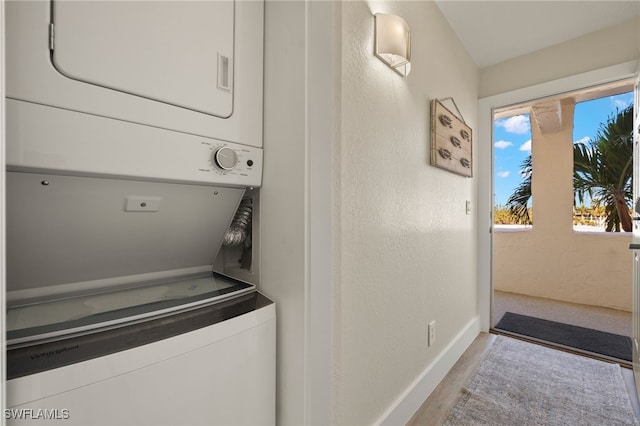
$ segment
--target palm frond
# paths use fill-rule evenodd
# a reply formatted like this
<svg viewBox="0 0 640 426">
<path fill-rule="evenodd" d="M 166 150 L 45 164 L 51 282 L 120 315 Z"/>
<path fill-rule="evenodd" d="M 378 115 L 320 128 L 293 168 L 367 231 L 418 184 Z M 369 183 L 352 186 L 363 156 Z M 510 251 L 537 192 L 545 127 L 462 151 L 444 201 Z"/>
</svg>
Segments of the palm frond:
<svg viewBox="0 0 640 426">
<path fill-rule="evenodd" d="M 630 231 L 630 217 L 627 209 L 619 205 L 618 199 L 624 200 L 625 205 L 630 206 L 632 201 L 633 149 L 632 132 L 633 126 L 632 107 L 629 107 L 608 118 L 606 122 L 602 123 L 594 138 L 585 143 L 574 143 L 574 196 L 582 203 L 587 195 L 597 204 L 606 206 L 607 220 L 607 231 L 620 231 L 621 225 L 625 231 Z"/>
<path fill-rule="evenodd" d="M 507 201 L 506 206 L 514 217 L 516 217 L 519 224 L 533 224 L 529 212 L 529 201 L 532 195 L 531 189 L 532 173 L 532 156 L 530 155 L 522 162 L 520 172 L 524 179 L 514 191 Z"/>
</svg>

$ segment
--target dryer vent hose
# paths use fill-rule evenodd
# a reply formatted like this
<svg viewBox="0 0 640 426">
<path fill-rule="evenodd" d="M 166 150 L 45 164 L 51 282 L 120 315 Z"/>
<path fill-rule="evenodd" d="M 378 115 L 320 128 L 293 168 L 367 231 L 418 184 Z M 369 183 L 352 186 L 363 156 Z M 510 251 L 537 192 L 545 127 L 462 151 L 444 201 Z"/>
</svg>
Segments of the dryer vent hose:
<svg viewBox="0 0 640 426">
<path fill-rule="evenodd" d="M 246 242 L 250 243 L 250 235 L 253 203 L 251 198 L 243 198 L 238 208 L 231 224 L 224 237 L 223 246 L 236 246 Z"/>
</svg>

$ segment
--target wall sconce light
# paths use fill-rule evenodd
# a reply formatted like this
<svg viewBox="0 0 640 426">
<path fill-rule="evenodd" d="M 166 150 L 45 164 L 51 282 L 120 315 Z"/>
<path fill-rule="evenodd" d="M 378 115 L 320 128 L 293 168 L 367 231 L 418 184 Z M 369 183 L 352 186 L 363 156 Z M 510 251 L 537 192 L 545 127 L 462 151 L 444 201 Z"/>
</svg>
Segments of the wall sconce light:
<svg viewBox="0 0 640 426">
<path fill-rule="evenodd" d="M 400 75 L 405 76 L 409 74 L 411 66 L 410 30 L 406 21 L 401 17 L 394 15 L 378 13 L 374 15 L 374 54 L 377 57 Z"/>
</svg>

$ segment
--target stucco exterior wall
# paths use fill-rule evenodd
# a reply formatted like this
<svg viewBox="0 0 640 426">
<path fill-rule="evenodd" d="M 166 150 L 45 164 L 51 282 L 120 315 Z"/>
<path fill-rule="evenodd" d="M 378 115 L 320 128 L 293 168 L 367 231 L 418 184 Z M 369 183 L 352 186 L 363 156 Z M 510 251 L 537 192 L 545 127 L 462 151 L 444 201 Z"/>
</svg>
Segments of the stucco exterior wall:
<svg viewBox="0 0 640 426">
<path fill-rule="evenodd" d="M 632 236 L 622 233 L 567 233 L 561 238 L 547 235 L 543 232 L 537 232 L 534 225 L 534 230 L 518 232 L 494 232 L 494 289 L 502 291 L 518 293 L 564 301 L 631 311 L 632 307 L 631 254 L 628 247 Z"/>
<path fill-rule="evenodd" d="M 477 316 L 477 265 L 475 208 L 470 216 L 465 213 L 466 199 L 475 207 L 476 181 L 430 166 L 430 126 L 429 101 L 435 98 L 453 97 L 471 128 L 477 126 L 477 69 L 434 2 L 390 1 L 386 2 L 342 2 L 341 131 L 340 144 L 335 149 L 340 167 L 335 176 L 340 185 L 334 223 L 340 230 L 337 241 L 335 265 L 341 265 L 334 282 L 336 290 L 334 324 L 336 347 L 334 353 L 335 371 L 334 424 L 347 425 L 374 424 L 445 350 L 467 324 Z M 406 19 L 411 29 L 412 45 L 412 72 L 403 79 L 373 55 L 373 13 L 394 13 Z M 435 319 L 437 328 L 435 344 L 427 346 L 427 324 Z"/>
</svg>

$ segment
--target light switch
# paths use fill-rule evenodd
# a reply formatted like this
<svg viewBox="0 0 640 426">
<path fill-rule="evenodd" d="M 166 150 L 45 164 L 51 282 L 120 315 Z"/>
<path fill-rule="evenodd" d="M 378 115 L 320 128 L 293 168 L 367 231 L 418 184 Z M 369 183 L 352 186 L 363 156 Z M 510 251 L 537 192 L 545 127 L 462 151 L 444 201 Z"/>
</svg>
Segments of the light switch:
<svg viewBox="0 0 640 426">
<path fill-rule="evenodd" d="M 465 210 L 467 215 L 470 215 L 471 213 L 471 201 L 469 200 L 467 200 Z"/>
</svg>

